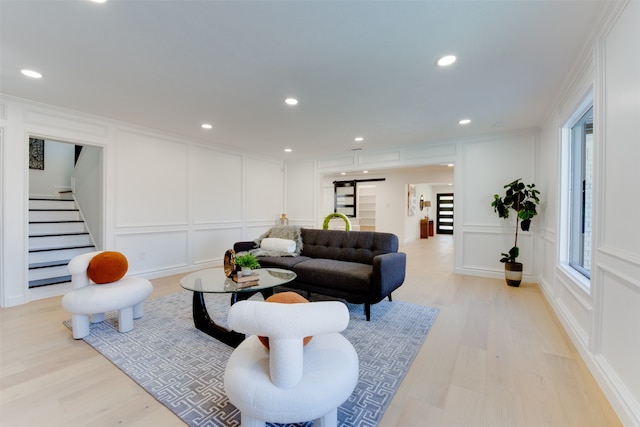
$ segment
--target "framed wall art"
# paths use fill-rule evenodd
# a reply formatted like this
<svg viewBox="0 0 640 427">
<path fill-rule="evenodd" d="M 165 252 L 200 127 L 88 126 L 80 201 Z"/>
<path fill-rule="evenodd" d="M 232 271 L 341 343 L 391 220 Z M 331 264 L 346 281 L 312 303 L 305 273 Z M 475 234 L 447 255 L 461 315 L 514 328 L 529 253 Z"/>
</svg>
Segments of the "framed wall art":
<svg viewBox="0 0 640 427">
<path fill-rule="evenodd" d="M 407 193 L 408 197 L 407 200 L 408 216 L 414 216 L 416 212 L 417 207 L 417 203 L 416 186 L 413 184 L 409 184 L 408 187 Z"/>
<path fill-rule="evenodd" d="M 44 161 L 45 160 L 44 153 L 44 139 L 29 138 L 29 168 L 31 169 L 44 170 L 45 166 Z"/>
</svg>

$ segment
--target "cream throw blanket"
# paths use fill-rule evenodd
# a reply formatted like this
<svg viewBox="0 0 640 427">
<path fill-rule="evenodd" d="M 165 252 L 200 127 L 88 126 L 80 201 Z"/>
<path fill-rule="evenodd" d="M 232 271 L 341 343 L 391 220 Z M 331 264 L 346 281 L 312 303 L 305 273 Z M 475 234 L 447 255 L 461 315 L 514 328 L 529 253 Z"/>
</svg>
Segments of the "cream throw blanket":
<svg viewBox="0 0 640 427">
<path fill-rule="evenodd" d="M 303 245 L 300 226 L 279 225 L 273 227 L 266 232 L 262 234 L 259 238 L 254 241 L 258 247 L 258 248 L 248 251 L 255 256 L 297 256 L 301 253 Z M 288 240 L 295 242 L 295 250 L 291 252 L 287 250 L 277 250 L 282 248 L 272 249 L 262 248 L 261 246 L 262 240 L 268 238 L 272 238 Z"/>
</svg>

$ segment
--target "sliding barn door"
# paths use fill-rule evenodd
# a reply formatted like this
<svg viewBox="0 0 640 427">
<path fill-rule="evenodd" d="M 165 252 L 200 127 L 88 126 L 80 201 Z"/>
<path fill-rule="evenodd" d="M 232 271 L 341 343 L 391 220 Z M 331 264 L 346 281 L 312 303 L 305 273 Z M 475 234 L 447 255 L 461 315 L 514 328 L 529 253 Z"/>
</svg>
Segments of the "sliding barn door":
<svg viewBox="0 0 640 427">
<path fill-rule="evenodd" d="M 454 226 L 454 193 L 437 193 L 437 234 L 453 234 Z"/>
</svg>

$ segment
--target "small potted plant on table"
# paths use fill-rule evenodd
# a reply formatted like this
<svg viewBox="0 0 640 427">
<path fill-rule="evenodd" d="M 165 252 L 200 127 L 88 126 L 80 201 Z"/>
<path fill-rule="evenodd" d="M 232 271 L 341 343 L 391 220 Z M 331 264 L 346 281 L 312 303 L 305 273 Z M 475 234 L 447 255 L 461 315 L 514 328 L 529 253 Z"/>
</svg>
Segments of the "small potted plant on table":
<svg viewBox="0 0 640 427">
<path fill-rule="evenodd" d="M 253 269 L 259 269 L 260 265 L 255 256 L 249 253 L 238 255 L 235 258 L 235 264 L 241 268 L 241 275 L 246 276 L 250 276 Z"/>
<path fill-rule="evenodd" d="M 519 227 L 522 231 L 529 231 L 532 218 L 537 215 L 536 207 L 539 203 L 539 191 L 535 188 L 535 184 L 524 184 L 520 178 L 504 186 L 506 190 L 504 197 L 495 194 L 494 199 L 491 205 L 500 218 L 507 219 L 511 210 L 516 212 L 515 240 L 514 245 L 507 253 L 501 253 L 502 257 L 499 261 L 505 264 L 505 278 L 508 285 L 517 287 L 521 284 L 523 266 L 522 263 L 515 261 L 519 255 L 519 248 L 517 244 Z"/>
</svg>

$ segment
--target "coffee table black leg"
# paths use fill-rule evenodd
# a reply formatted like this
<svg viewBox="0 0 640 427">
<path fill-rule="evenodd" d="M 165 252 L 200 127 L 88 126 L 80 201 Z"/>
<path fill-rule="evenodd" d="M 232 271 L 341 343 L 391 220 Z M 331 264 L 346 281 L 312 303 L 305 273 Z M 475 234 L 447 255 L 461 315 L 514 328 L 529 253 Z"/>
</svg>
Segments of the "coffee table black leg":
<svg viewBox="0 0 640 427">
<path fill-rule="evenodd" d="M 210 317 L 207 311 L 204 299 L 204 293 L 195 291 L 193 297 L 193 317 L 196 328 L 224 343 L 235 348 L 245 339 L 245 335 L 228 329 L 215 323 Z"/>
<path fill-rule="evenodd" d="M 250 292 L 232 293 L 230 299 L 230 305 L 232 305 L 239 301 L 247 300 L 252 296 L 259 292 L 263 295 L 263 299 L 265 300 L 274 294 L 274 288 L 266 288 L 268 289 L 263 289 L 259 291 Z"/>
</svg>

